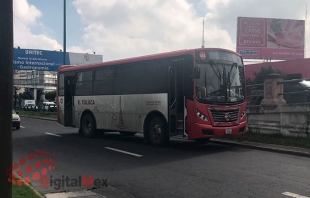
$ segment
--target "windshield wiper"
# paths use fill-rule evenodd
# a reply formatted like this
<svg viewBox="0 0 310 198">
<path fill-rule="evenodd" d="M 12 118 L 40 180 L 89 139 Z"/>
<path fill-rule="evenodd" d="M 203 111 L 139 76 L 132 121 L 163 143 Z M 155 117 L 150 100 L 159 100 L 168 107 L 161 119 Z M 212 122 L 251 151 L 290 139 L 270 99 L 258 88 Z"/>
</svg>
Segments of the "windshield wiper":
<svg viewBox="0 0 310 198">
<path fill-rule="evenodd" d="M 221 83 L 222 80 L 221 77 L 221 73 L 219 67 L 214 61 L 210 60 L 209 63 L 211 66 L 215 74 Z"/>
<path fill-rule="evenodd" d="M 214 72 L 220 81 L 221 83 L 223 78 L 223 83 L 224 87 L 218 91 L 225 89 L 224 90 L 225 96 L 225 100 L 228 101 L 228 97 L 231 97 L 231 86 L 236 76 L 237 69 L 235 70 L 233 74 L 232 75 L 232 71 L 235 67 L 239 67 L 237 65 L 237 63 L 233 63 L 230 68 L 230 70 L 228 73 L 228 77 L 226 77 L 226 71 L 225 64 L 221 64 L 221 65 L 223 69 L 223 74 L 222 76 L 219 68 L 219 64 L 218 66 L 215 62 L 216 61 L 210 60 L 209 63 L 214 71 Z M 228 95 L 227 93 L 228 90 Z"/>
<path fill-rule="evenodd" d="M 228 74 L 228 82 L 227 86 L 229 94 L 229 97 L 231 97 L 231 86 L 236 76 L 237 68 L 237 63 L 233 63 L 231 66 L 230 70 Z M 235 71 L 233 75 L 231 75 L 231 73 L 234 67 L 236 67 Z"/>
<path fill-rule="evenodd" d="M 223 77 L 223 83 L 224 87 L 221 89 L 220 90 L 224 89 L 225 102 L 226 100 L 227 102 L 227 82 L 226 73 L 226 69 L 224 65 L 225 64 L 221 64 L 223 71 L 223 75 L 221 75 L 221 72 L 218 65 L 212 60 L 210 60 L 209 63 L 213 69 L 216 75 L 220 81 L 221 84 L 222 80 Z M 217 72 L 216 74 L 215 67 L 217 70 L 219 75 L 217 75 Z"/>
</svg>

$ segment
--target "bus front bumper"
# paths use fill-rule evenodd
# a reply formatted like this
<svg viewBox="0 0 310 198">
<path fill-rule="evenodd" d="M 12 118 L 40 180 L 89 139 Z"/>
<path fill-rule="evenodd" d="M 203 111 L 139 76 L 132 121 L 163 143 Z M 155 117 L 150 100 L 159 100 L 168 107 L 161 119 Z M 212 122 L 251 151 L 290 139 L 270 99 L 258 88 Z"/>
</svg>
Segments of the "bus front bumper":
<svg viewBox="0 0 310 198">
<path fill-rule="evenodd" d="M 191 124 L 190 129 L 190 133 L 188 137 L 188 139 L 192 139 L 209 138 L 221 137 L 228 136 L 241 135 L 246 133 L 246 122 L 243 122 L 238 125 L 227 127 L 215 127 L 211 125 L 202 124 L 196 123 Z"/>
</svg>

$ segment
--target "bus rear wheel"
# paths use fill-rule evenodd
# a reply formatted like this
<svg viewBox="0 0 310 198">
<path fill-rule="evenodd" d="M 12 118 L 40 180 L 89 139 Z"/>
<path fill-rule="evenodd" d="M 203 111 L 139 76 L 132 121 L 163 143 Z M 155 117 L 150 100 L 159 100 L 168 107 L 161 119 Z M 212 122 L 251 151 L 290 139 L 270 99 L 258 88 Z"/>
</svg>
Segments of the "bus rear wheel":
<svg viewBox="0 0 310 198">
<path fill-rule="evenodd" d="M 149 139 L 151 143 L 152 144 L 156 146 L 164 146 L 168 144 L 169 140 L 169 136 L 168 131 L 166 125 L 163 120 L 157 117 L 156 117 L 152 119 L 149 125 L 148 136 L 149 134 Z"/>
<path fill-rule="evenodd" d="M 89 114 L 85 114 L 87 115 L 83 116 L 81 126 L 81 130 L 82 134 L 86 137 L 95 137 L 96 135 L 96 126 L 94 118 Z"/>
</svg>

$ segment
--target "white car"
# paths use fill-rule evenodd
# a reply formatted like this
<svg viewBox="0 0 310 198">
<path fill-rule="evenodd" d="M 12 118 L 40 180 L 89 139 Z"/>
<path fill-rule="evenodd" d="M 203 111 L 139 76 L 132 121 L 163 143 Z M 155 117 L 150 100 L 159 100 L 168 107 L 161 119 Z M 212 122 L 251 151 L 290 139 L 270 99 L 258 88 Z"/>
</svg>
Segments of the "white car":
<svg viewBox="0 0 310 198">
<path fill-rule="evenodd" d="M 27 111 L 37 111 L 38 110 L 38 106 L 37 106 L 33 104 L 28 104 L 26 105 L 25 105 L 23 109 Z"/>
<path fill-rule="evenodd" d="M 56 111 L 57 107 L 55 102 L 43 102 L 43 110 L 46 111 Z"/>
</svg>

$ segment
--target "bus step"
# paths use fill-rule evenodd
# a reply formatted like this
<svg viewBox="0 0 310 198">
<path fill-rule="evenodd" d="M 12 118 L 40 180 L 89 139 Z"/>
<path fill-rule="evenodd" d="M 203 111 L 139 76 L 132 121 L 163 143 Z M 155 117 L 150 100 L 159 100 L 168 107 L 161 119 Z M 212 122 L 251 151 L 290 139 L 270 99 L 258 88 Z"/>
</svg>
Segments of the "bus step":
<svg viewBox="0 0 310 198">
<path fill-rule="evenodd" d="M 187 137 L 186 135 L 185 137 L 182 135 L 179 135 L 171 137 L 174 139 L 178 139 L 181 140 Z"/>
<path fill-rule="evenodd" d="M 182 128 L 182 131 L 184 127 L 183 126 L 183 120 L 177 120 L 177 129 Z"/>
</svg>

